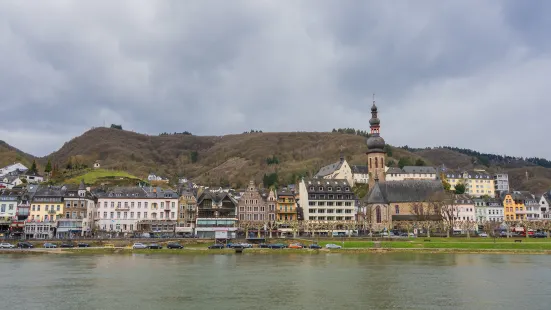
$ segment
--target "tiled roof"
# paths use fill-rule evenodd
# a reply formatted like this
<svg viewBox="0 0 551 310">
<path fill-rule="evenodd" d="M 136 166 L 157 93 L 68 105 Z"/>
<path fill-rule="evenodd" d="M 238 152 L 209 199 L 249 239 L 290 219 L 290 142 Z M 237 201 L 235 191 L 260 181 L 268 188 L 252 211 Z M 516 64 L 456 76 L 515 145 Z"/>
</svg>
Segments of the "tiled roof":
<svg viewBox="0 0 551 310">
<path fill-rule="evenodd" d="M 316 177 L 324 177 L 335 172 L 335 171 L 339 170 L 344 162 L 344 160 L 339 160 L 339 161 L 326 166 L 322 167 L 315 176 Z"/>
<path fill-rule="evenodd" d="M 354 165 L 352 166 L 351 167 L 352 173 L 357 174 L 368 174 L 368 166 L 364 165 Z"/>
<path fill-rule="evenodd" d="M 397 167 L 390 167 L 386 172 L 386 174 L 403 174 L 404 172 L 404 171 Z"/>
<path fill-rule="evenodd" d="M 433 194 L 440 192 L 444 190 L 441 182 L 432 180 L 406 180 L 402 181 L 396 181 L 376 182 L 374 186 L 364 198 L 363 202 L 369 204 L 378 203 L 410 202 L 417 202 L 430 201 Z"/>
<path fill-rule="evenodd" d="M 436 170 L 434 167 L 426 166 L 404 166 L 402 169 L 405 173 L 410 174 L 414 173 L 429 174 L 436 174 Z"/>
</svg>

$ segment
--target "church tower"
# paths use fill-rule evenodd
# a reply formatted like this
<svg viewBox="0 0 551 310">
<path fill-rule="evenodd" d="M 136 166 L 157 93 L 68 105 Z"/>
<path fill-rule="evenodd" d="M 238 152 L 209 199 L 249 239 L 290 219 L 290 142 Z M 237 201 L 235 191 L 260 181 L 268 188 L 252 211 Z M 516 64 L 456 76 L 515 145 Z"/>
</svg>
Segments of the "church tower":
<svg viewBox="0 0 551 310">
<path fill-rule="evenodd" d="M 378 117 L 378 110 L 374 99 L 371 109 L 372 116 L 369 122 L 370 124 L 370 135 L 366 142 L 368 149 L 367 154 L 368 158 L 367 167 L 368 165 L 369 179 L 368 183 L 370 189 L 372 189 L 376 181 L 383 182 L 385 181 L 385 167 L 386 161 L 385 157 L 386 153 L 384 149 L 385 145 L 385 141 L 380 135 L 380 121 Z"/>
</svg>

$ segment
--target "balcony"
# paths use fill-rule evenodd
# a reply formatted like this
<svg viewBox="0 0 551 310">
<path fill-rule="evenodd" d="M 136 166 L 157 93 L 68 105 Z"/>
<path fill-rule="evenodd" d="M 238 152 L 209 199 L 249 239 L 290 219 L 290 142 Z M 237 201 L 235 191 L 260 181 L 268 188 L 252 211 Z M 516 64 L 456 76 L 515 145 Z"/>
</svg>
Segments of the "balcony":
<svg viewBox="0 0 551 310">
<path fill-rule="evenodd" d="M 55 214 L 58 212 L 55 210 L 48 210 L 48 212 L 46 213 L 51 214 Z"/>
<path fill-rule="evenodd" d="M 122 206 L 118 207 L 118 205 L 115 209 L 118 211 L 126 211 L 130 210 L 130 207 L 126 206 Z"/>
</svg>

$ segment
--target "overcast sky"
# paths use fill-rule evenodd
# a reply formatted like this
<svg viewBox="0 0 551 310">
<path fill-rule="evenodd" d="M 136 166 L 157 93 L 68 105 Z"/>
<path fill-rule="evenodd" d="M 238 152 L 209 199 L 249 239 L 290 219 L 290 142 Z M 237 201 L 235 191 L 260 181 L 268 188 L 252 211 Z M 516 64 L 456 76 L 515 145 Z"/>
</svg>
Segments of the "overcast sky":
<svg viewBox="0 0 551 310">
<path fill-rule="evenodd" d="M 42 156 L 60 148 L 64 142 L 95 126 L 122 124 L 125 129 L 151 134 L 188 131 L 198 135 L 221 135 L 255 129 L 266 131 L 329 131 L 333 128 L 348 127 L 367 130 L 372 93 L 376 93 L 380 114 L 382 135 L 391 145 L 430 146 L 449 145 L 502 154 L 551 158 L 549 142 L 551 105 L 551 1 L 440 1 L 261 1 L 207 1 L 99 0 L 87 1 L 0 1 L 0 111 L 2 115 L 0 139 L 31 154 Z"/>
</svg>

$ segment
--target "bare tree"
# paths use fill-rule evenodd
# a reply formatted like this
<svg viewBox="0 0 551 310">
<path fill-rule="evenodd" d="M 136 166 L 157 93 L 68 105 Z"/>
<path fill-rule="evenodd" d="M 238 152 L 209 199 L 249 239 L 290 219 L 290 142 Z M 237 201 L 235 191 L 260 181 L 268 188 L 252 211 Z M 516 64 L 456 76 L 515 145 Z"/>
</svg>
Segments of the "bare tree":
<svg viewBox="0 0 551 310">
<path fill-rule="evenodd" d="M 293 238 L 297 238 L 297 233 L 299 232 L 300 226 L 300 222 L 298 220 L 294 220 L 289 222 L 289 226 L 291 227 L 293 235 Z"/>
<path fill-rule="evenodd" d="M 442 193 L 434 198 L 438 198 L 431 203 L 432 206 L 437 208 L 440 210 L 442 217 L 442 225 L 441 225 L 446 232 L 446 235 L 449 239 L 450 233 L 456 226 L 456 221 L 458 218 L 459 210 L 456 204 L 456 198 L 454 194 L 446 194 Z"/>
</svg>

